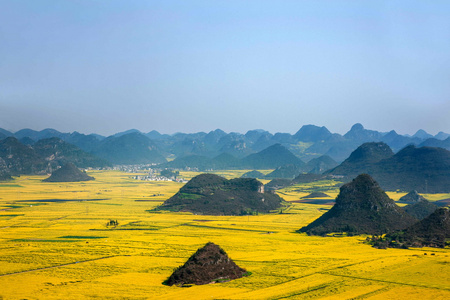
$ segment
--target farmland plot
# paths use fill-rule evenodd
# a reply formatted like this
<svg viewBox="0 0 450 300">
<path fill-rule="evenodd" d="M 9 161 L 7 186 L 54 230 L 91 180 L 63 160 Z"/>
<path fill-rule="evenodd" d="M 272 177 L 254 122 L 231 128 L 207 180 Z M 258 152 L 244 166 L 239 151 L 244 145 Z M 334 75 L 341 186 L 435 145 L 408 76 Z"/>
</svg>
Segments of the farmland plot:
<svg viewBox="0 0 450 300">
<path fill-rule="evenodd" d="M 294 232 L 325 212 L 331 205 L 294 203 L 281 214 L 242 216 L 206 216 L 181 213 L 149 211 L 177 192 L 182 183 L 140 181 L 132 179 L 130 174 L 113 171 L 94 171 L 88 173 L 97 180 L 84 183 L 44 183 L 41 176 L 22 176 L 12 182 L 0 183 L 0 299 L 69 299 L 92 298 L 175 299 L 362 299 L 450 299 L 450 252 L 448 248 L 394 249 L 381 250 L 373 248 L 364 243 L 365 237 L 316 237 Z M 161 284 L 175 268 L 181 265 L 199 248 L 210 241 L 220 245 L 237 264 L 251 272 L 251 276 L 228 282 L 184 288 Z M 290 202 L 311 193 L 311 186 L 288 187 L 279 194 Z M 339 190 L 328 182 L 321 182 L 318 187 L 335 197 Z M 450 197 L 447 195 L 434 196 L 433 201 Z M 222 173 L 229 178 L 236 174 L 231 171 Z M 391 196 L 396 200 L 405 193 Z"/>
</svg>

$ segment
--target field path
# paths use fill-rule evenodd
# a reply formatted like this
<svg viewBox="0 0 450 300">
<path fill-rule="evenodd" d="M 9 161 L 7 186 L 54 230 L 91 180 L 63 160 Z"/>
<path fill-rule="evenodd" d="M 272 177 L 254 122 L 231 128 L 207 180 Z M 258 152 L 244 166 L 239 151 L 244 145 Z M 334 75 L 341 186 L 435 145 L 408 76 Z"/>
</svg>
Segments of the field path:
<svg viewBox="0 0 450 300">
<path fill-rule="evenodd" d="M 19 274 L 32 272 L 44 270 L 72 265 L 89 262 L 101 260 L 111 258 L 124 256 L 131 256 L 129 255 L 112 255 L 114 256 L 109 256 L 92 259 L 82 261 L 78 261 L 70 263 L 63 264 L 54 266 L 47 267 L 35 269 L 22 271 L 4 274 L 0 274 L 0 277 L 6 276 Z"/>
<path fill-rule="evenodd" d="M 383 280 L 364 277 L 353 276 L 349 275 L 337 274 L 330 273 L 325 271 L 326 272 L 317 272 L 317 273 L 326 275 L 330 275 L 338 277 L 344 277 L 349 278 L 362 280 L 379 282 L 384 283 L 400 285 L 403 285 L 416 287 L 433 289 L 444 290 L 450 291 L 450 288 L 431 286 L 433 285 L 423 285 L 393 281 Z"/>
</svg>

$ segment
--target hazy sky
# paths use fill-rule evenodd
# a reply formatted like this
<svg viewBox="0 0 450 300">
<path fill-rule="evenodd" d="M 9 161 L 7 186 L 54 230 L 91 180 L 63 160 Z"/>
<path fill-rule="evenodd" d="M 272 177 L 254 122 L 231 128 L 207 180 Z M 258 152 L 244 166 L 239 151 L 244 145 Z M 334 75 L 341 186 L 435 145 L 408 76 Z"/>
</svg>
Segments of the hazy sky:
<svg viewBox="0 0 450 300">
<path fill-rule="evenodd" d="M 97 133 L 106 135 L 133 128 L 146 132 L 154 129 L 164 133 L 208 131 L 218 128 L 244 133 L 248 130 L 259 128 L 273 132 L 296 132 L 304 123 L 325 126 L 332 132 L 345 133 L 355 123 L 359 122 L 369 129 L 414 134 L 420 127 L 432 134 L 442 131 L 450 132 L 450 1 L 244 1 L 188 1 L 38 0 L 0 0 L 0 127 L 14 131 L 24 128 L 39 130 L 50 127 L 65 132 Z"/>
</svg>

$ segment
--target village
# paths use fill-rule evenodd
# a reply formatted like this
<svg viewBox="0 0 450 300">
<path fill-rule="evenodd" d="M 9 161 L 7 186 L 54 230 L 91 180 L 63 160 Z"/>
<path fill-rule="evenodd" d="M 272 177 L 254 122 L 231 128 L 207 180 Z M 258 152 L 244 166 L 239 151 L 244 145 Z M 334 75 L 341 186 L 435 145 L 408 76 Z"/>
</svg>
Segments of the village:
<svg viewBox="0 0 450 300">
<path fill-rule="evenodd" d="M 186 180 L 177 176 L 179 176 L 179 172 L 177 171 L 173 171 L 169 169 L 155 169 L 149 168 L 148 171 L 148 175 L 139 175 L 133 176 L 133 179 L 139 180 L 150 181 L 169 181 L 185 183 L 188 181 Z"/>
</svg>

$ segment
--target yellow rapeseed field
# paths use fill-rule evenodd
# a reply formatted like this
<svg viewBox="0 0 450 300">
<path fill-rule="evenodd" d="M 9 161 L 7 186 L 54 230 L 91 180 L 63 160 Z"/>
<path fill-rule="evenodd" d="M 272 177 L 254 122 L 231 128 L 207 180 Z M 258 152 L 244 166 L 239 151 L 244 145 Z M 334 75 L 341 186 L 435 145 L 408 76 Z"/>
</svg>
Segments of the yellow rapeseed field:
<svg viewBox="0 0 450 300">
<path fill-rule="evenodd" d="M 24 176 L 0 184 L 0 299 L 235 299 L 450 299 L 450 250 L 430 248 L 377 250 L 364 243 L 365 237 L 316 237 L 294 232 L 328 210 L 331 206 L 294 203 L 281 214 L 246 216 L 206 216 L 181 213 L 149 211 L 178 191 L 182 184 L 171 182 L 154 182 L 134 180 L 131 174 L 115 171 L 93 171 L 88 173 L 97 180 L 83 183 L 44 183 L 41 176 Z M 237 264 L 251 272 L 251 276 L 228 282 L 183 288 L 161 284 L 175 268 L 182 264 L 200 247 L 210 241 L 220 245 Z M 295 201 L 315 190 L 322 190 L 334 198 L 339 191 L 334 182 L 325 181 L 309 185 L 297 185 L 280 191 L 280 195 L 287 201 Z M 227 178 L 241 175 L 248 170 L 219 172 Z M 450 194 L 428 195 L 431 200 L 450 198 Z M 390 197 L 397 200 L 406 193 L 389 193 Z M 191 178 L 199 173 L 182 172 L 182 177 Z M 118 225 L 106 226 L 110 220 L 117 221 Z"/>
</svg>

